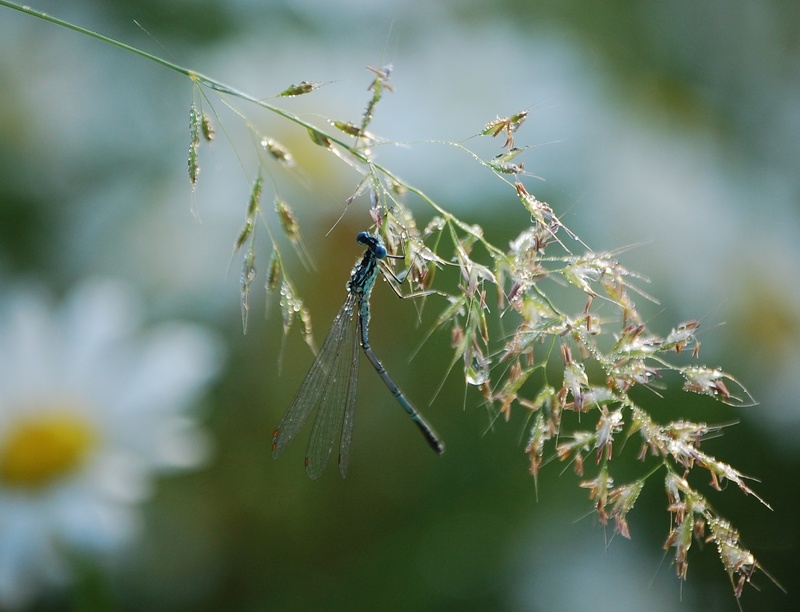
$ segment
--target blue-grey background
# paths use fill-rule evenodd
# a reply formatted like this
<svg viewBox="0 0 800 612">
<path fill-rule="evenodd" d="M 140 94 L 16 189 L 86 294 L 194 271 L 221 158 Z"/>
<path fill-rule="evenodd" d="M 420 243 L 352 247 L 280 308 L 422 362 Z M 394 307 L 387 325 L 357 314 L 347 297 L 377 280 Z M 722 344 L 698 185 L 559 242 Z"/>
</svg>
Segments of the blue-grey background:
<svg viewBox="0 0 800 612">
<path fill-rule="evenodd" d="M 0 18 L 0 283 L 33 275 L 60 292 L 91 273 L 127 277 L 144 292 L 153 319 L 180 316 L 211 326 L 226 336 L 232 353 L 226 371 L 208 402 L 207 425 L 215 441 L 214 459 L 203 471 L 163 481 L 145 511 L 145 535 L 104 586 L 120 609 L 291 609 L 736 610 L 726 576 L 712 546 L 692 548 L 688 581 L 681 585 L 661 547 L 669 528 L 665 494 L 654 485 L 630 515 L 632 542 L 600 527 L 572 471 L 551 462 L 540 475 L 537 494 L 522 451 L 527 437 L 522 414 L 492 428 L 477 396 L 452 374 L 431 406 L 426 405 L 448 370 L 448 333 L 434 335 L 410 362 L 428 327 L 415 327 L 415 310 L 378 286 L 374 300 L 373 345 L 394 378 L 443 434 L 449 451 L 434 458 L 375 376 L 363 369 L 350 475 L 342 482 L 332 468 L 318 483 L 307 480 L 302 468 L 304 437 L 277 463 L 270 458 L 271 433 L 312 360 L 296 331 L 286 340 L 280 376 L 281 323 L 274 298 L 264 319 L 265 293 L 253 290 L 248 335 L 241 335 L 237 261 L 229 268 L 231 246 L 242 222 L 255 168 L 254 144 L 236 117 L 212 94 L 222 120 L 214 146 L 202 149 L 199 187 L 190 194 L 186 170 L 191 82 L 151 62 L 51 24 L 2 8 Z M 703 322 L 702 359 L 736 374 L 761 404 L 734 410 L 680 394 L 651 398 L 657 417 L 742 422 L 706 448 L 761 481 L 752 485 L 775 508 L 772 512 L 730 487 L 712 497 L 765 567 L 790 590 L 785 596 L 762 575 L 743 597 L 746 609 L 791 609 L 797 600 L 797 517 L 800 333 L 800 224 L 800 5 L 783 1 L 429 2 L 347 0 L 127 2 L 39 2 L 40 8 L 266 98 L 299 81 L 332 81 L 310 96 L 280 102 L 311 121 L 358 120 L 368 97 L 366 65 L 394 64 L 394 91 L 380 103 L 372 131 L 409 146 L 378 149 L 378 159 L 468 222 L 480 223 L 500 246 L 521 231 L 525 221 L 512 193 L 461 151 L 421 140 L 462 140 L 496 116 L 531 110 L 516 142 L 537 145 L 525 154 L 529 190 L 550 203 L 568 225 L 596 250 L 626 248 L 621 260 L 652 280 L 647 290 L 661 301 L 646 309 L 652 329 L 665 333 L 677 322 L 696 317 Z M 232 100 L 262 130 L 293 148 L 300 166 L 296 173 L 272 172 L 281 194 L 296 207 L 317 270 L 309 274 L 295 259 L 288 262 L 297 288 L 312 310 L 318 342 L 344 298 L 344 282 L 359 250 L 352 237 L 371 222 L 362 199 L 325 238 L 357 181 L 356 174 L 309 143 L 305 132 L 272 115 Z M 418 223 L 426 224 L 431 212 L 417 205 Z M 50 599 L 41 606 L 56 609 L 67 600 Z M 269 253 L 259 253 L 262 272 Z"/>
</svg>

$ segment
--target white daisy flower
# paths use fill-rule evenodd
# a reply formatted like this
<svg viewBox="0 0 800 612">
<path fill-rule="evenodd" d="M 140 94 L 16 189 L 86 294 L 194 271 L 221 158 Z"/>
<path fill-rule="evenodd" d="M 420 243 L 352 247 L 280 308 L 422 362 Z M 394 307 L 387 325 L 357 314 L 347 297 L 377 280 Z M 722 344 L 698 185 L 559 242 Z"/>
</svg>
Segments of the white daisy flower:
<svg viewBox="0 0 800 612">
<path fill-rule="evenodd" d="M 60 310 L 53 312 L 42 295 L 31 291 L 4 292 L 0 306 L 0 608 L 23 606 L 44 586 L 69 583 L 68 555 L 76 553 L 106 557 L 129 544 L 139 527 L 137 504 L 148 497 L 153 476 L 162 471 L 197 466 L 207 457 L 208 443 L 188 409 L 219 369 L 221 353 L 213 336 L 195 325 L 168 323 L 140 334 L 136 297 L 128 287 L 117 282 L 96 280 L 79 285 Z"/>
</svg>

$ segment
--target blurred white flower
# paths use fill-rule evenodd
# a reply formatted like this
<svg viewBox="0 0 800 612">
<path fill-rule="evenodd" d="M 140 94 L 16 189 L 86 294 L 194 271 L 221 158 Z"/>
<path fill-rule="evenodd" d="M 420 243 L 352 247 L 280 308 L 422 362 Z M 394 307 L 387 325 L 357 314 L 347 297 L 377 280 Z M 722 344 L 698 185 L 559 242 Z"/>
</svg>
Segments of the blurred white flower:
<svg viewBox="0 0 800 612">
<path fill-rule="evenodd" d="M 136 296 L 128 286 L 107 279 L 81 283 L 58 311 L 51 310 L 45 297 L 29 289 L 3 293 L 0 309 L 0 608 L 22 606 L 43 586 L 70 582 L 69 554 L 103 557 L 123 549 L 137 532 L 139 516 L 136 504 L 149 496 L 152 477 L 162 471 L 197 466 L 207 457 L 208 441 L 188 410 L 216 373 L 221 360 L 220 348 L 212 335 L 195 325 L 167 323 L 142 332 Z"/>
</svg>

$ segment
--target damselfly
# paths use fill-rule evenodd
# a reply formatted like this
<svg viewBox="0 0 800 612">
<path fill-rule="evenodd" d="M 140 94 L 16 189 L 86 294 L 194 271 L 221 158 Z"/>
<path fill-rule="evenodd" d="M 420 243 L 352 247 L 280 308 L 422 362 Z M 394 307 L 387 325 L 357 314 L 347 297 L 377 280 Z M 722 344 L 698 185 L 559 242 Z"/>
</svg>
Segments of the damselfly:
<svg viewBox="0 0 800 612">
<path fill-rule="evenodd" d="M 357 242 L 367 248 L 364 255 L 354 268 L 347 284 L 348 295 L 342 307 L 334 320 L 325 340 L 295 398 L 274 432 L 272 455 L 276 459 L 301 429 L 313 410 L 317 410 L 307 447 L 305 463 L 308 475 L 315 479 L 319 477 L 328 461 L 337 437 L 339 435 L 339 470 L 342 477 L 346 477 L 353 427 L 356 396 L 359 345 L 386 385 L 420 430 L 433 450 L 440 454 L 444 452 L 444 445 L 433 429 L 414 408 L 391 379 L 370 346 L 368 332 L 370 317 L 369 299 L 380 269 L 381 261 L 389 255 L 380 237 L 366 232 L 357 234 Z"/>
</svg>

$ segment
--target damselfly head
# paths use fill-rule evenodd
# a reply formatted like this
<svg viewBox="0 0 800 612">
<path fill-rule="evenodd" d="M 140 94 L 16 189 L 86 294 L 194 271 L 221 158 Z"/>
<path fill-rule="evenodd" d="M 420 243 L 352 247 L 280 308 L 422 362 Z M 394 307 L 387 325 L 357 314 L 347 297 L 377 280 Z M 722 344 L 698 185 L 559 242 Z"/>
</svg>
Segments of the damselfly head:
<svg viewBox="0 0 800 612">
<path fill-rule="evenodd" d="M 387 251 L 379 235 L 373 235 L 367 232 L 361 232 L 357 235 L 356 239 L 359 244 L 368 248 L 376 258 L 381 259 L 385 258 L 387 254 Z"/>
</svg>

